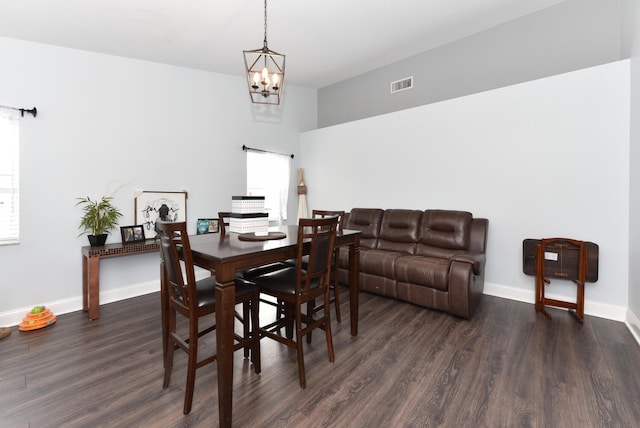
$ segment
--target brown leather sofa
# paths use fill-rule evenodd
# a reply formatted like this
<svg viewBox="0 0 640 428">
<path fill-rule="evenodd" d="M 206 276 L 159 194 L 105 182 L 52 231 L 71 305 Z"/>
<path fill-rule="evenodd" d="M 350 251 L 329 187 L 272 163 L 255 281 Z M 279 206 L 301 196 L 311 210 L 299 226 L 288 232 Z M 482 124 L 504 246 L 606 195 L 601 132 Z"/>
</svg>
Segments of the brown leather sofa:
<svg viewBox="0 0 640 428">
<path fill-rule="evenodd" d="M 487 238 L 488 220 L 483 218 L 474 218 L 470 212 L 445 210 L 421 210 L 353 208 L 347 216 L 344 228 L 362 231 L 360 242 L 360 267 L 359 286 L 361 290 L 394 298 L 425 307 L 448 312 L 459 317 L 470 318 L 474 311 L 483 292 L 486 242 Z M 348 281 L 348 250 L 341 247 L 338 262 L 338 279 L 345 285 Z"/>
</svg>

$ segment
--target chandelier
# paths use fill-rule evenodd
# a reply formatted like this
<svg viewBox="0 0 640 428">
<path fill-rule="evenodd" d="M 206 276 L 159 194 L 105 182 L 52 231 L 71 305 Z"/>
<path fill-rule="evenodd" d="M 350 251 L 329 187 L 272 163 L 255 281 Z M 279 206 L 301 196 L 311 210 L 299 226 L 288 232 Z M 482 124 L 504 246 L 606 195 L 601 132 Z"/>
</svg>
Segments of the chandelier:
<svg viewBox="0 0 640 428">
<path fill-rule="evenodd" d="M 264 1 L 264 36 L 263 47 L 255 50 L 243 50 L 249 93 L 253 103 L 279 105 L 281 99 L 284 80 L 285 64 L 285 55 L 273 51 L 268 48 L 267 39 L 267 0 Z"/>
</svg>

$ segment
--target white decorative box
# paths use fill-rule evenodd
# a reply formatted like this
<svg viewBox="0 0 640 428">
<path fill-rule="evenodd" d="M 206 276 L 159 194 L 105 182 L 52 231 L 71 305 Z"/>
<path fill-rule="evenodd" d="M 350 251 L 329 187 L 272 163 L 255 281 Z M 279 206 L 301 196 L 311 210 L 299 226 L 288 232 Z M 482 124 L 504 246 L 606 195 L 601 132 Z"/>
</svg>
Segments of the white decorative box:
<svg viewBox="0 0 640 428">
<path fill-rule="evenodd" d="M 234 213 L 244 214 L 247 213 L 260 213 L 264 211 L 265 203 L 265 196 L 232 196 L 232 208 L 231 212 Z"/>
<path fill-rule="evenodd" d="M 253 232 L 257 235 L 268 233 L 269 222 L 268 217 L 268 213 L 232 213 L 230 218 L 229 231 L 235 233 L 249 233 Z"/>
</svg>

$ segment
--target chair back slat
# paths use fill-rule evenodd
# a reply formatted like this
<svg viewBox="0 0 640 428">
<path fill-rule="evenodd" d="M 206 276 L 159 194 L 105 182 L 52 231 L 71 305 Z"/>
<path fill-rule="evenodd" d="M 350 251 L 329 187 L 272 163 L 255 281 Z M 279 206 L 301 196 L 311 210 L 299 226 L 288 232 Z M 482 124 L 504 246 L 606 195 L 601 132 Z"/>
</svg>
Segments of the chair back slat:
<svg viewBox="0 0 640 428">
<path fill-rule="evenodd" d="M 167 285 L 168 285 L 169 297 L 186 310 L 196 308 L 198 304 L 196 287 L 195 274 L 191 249 L 186 227 L 186 222 L 173 222 L 157 221 L 156 225 L 160 236 L 160 240 L 161 256 L 163 260 Z M 184 263 L 181 263 L 180 255 L 181 253 Z"/>
<path fill-rule="evenodd" d="M 337 231 L 341 232 L 343 229 L 345 218 L 345 211 L 318 210 L 314 209 L 312 212 L 312 217 L 315 218 L 338 217 Z"/>
<path fill-rule="evenodd" d="M 218 212 L 220 232 L 223 236 L 226 232 L 226 227 L 230 225 L 230 222 L 231 212 Z"/>
</svg>

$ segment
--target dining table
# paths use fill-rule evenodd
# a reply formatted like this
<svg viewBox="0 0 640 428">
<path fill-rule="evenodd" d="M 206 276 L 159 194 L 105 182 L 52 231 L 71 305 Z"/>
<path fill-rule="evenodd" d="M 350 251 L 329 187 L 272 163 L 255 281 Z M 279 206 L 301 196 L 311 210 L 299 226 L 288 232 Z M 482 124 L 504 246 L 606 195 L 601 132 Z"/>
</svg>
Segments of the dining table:
<svg viewBox="0 0 640 428">
<path fill-rule="evenodd" d="M 236 233 L 213 233 L 190 236 L 190 244 L 195 265 L 215 273 L 216 280 L 215 299 L 217 371 L 219 427 L 232 427 L 234 318 L 235 310 L 235 278 L 237 273 L 247 269 L 296 258 L 298 245 L 298 225 L 269 228 L 269 234 L 277 239 L 259 238 L 245 241 L 246 236 Z M 349 290 L 350 326 L 352 335 L 356 336 L 358 332 L 358 314 L 359 292 L 358 284 L 359 270 L 359 250 L 360 230 L 344 230 L 336 232 L 335 247 L 347 247 L 349 252 Z M 163 338 L 168 327 L 167 323 L 168 303 L 166 296 L 166 286 L 163 267 L 161 270 L 161 282 Z M 303 243 L 303 251 L 308 254 L 308 244 Z M 163 349 L 167 348 L 163 342 Z"/>
</svg>

